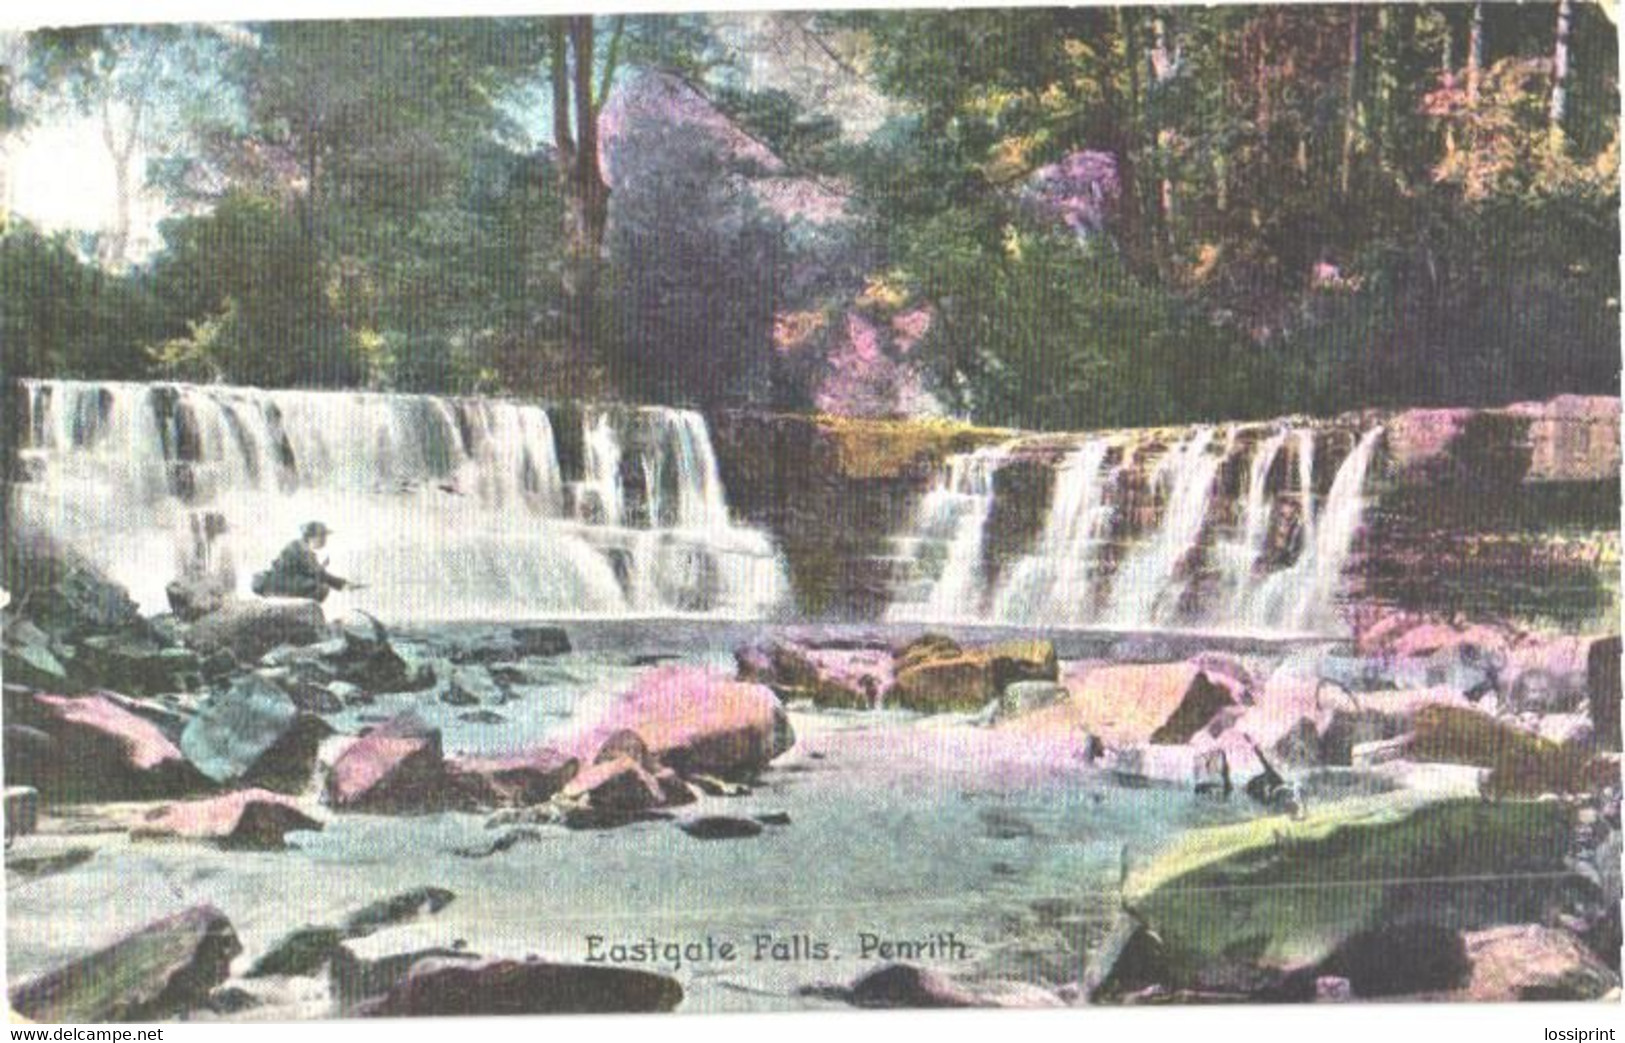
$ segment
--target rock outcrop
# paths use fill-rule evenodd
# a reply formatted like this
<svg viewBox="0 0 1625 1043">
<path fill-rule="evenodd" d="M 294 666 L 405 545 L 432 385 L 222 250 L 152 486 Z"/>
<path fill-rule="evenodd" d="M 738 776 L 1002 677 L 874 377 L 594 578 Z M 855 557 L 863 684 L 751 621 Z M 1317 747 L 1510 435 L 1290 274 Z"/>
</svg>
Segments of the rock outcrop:
<svg viewBox="0 0 1625 1043">
<path fill-rule="evenodd" d="M 14 1010 L 33 1021 L 78 1023 L 133 1022 L 167 1019 L 204 1005 L 211 990 L 227 978 L 231 961 L 243 950 L 230 922 L 212 906 L 198 906 L 153 923 L 92 954 L 12 989 L 9 999 Z"/>
</svg>

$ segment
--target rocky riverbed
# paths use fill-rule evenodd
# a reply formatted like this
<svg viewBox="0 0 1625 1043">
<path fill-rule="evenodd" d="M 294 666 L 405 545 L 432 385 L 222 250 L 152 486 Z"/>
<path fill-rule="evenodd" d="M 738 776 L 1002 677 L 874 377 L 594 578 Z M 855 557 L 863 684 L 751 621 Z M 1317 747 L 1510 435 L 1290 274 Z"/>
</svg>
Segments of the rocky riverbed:
<svg viewBox="0 0 1625 1043">
<path fill-rule="evenodd" d="M 230 602 L 190 619 L 142 617 L 118 589 L 83 569 L 66 569 L 8 613 L 5 627 L 8 958 L 12 1006 L 34 1020 L 229 1019 L 554 1011 L 1118 1003 L 1413 996 L 1450 999 L 1597 998 L 1618 994 L 1619 948 L 1619 641 L 1394 614 L 1364 629 L 1360 642 L 1275 642 L 1167 634 L 768 626 L 698 622 L 510 623 L 394 631 L 361 616 L 330 621 L 307 602 Z"/>
</svg>

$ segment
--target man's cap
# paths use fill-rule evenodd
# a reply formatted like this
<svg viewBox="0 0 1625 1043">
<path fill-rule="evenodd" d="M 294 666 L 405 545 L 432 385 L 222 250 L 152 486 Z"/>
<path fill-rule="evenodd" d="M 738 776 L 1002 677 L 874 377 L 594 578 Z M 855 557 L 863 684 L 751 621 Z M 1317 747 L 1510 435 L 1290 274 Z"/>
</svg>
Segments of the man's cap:
<svg viewBox="0 0 1625 1043">
<path fill-rule="evenodd" d="M 302 534 L 304 538 L 312 538 L 331 534 L 334 531 L 327 527 L 320 521 L 312 521 L 305 524 L 302 528 Z"/>
</svg>

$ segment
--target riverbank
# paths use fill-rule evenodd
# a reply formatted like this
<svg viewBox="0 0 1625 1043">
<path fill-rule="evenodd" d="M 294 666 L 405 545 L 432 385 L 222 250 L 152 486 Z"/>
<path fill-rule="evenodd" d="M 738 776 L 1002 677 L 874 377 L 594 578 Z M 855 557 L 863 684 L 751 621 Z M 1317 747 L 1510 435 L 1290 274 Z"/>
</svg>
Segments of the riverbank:
<svg viewBox="0 0 1625 1043">
<path fill-rule="evenodd" d="M 1197 634 L 931 633 L 919 626 L 796 627 L 675 620 L 427 626 L 390 634 L 356 618 L 263 649 L 264 623 L 226 638 L 208 625 L 125 619 L 168 653 L 122 662 L 92 620 L 7 618 L 6 784 L 34 787 L 7 853 L 10 988 L 22 1009 L 75 960 L 128 960 L 117 941 L 204 908 L 233 940 L 198 987 L 147 1012 L 156 1017 L 280 1019 L 435 1011 L 436 981 L 490 1013 L 531 959 L 566 977 L 610 971 L 658 976 L 594 980 L 595 1009 L 795 1009 L 836 1005 L 1014 1005 L 1393 996 L 1371 969 L 1396 956 L 1374 941 L 1398 924 L 1426 927 L 1413 949 L 1450 955 L 1451 974 L 1410 988 L 1460 999 L 1535 996 L 1543 987 L 1590 999 L 1617 988 L 1619 853 L 1617 726 L 1608 722 L 1610 645 L 1395 618 L 1375 644 L 1232 641 L 1221 650 Z M 13 666 L 46 624 L 44 648 L 65 653 L 66 699 L 18 684 Z M 1259 896 L 1288 896 L 1340 874 L 1343 900 L 1316 906 L 1221 897 L 1240 882 L 1269 883 Z M 1477 968 L 1504 965 L 1514 945 L 1543 978 L 1486 984 Z M 183 669 L 166 692 L 151 672 L 189 656 Z M 234 648 L 228 658 L 195 647 L 199 632 Z M 1389 855 L 1347 862 L 1349 841 Z M 36 745 L 97 755 L 50 760 Z"/>
</svg>

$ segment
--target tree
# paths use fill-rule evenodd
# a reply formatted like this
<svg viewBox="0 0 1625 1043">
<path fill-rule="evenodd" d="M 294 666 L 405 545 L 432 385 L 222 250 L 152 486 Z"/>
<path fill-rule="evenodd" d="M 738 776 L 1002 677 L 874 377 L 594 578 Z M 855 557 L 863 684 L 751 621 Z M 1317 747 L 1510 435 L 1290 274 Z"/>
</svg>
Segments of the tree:
<svg viewBox="0 0 1625 1043">
<path fill-rule="evenodd" d="M 188 129 L 214 100 L 212 72 L 227 47 L 222 37 L 206 28 L 177 26 L 124 26 L 40 30 L 29 35 L 30 75 L 37 90 L 60 106 L 64 103 L 96 120 L 114 172 L 115 216 L 98 250 L 101 261 L 117 269 L 129 262 L 135 200 L 146 178 L 136 167 L 136 157 L 146 154 L 156 161 L 188 146 Z"/>
<path fill-rule="evenodd" d="M 598 82 L 594 83 L 597 43 L 593 16 L 571 16 L 550 21 L 549 80 L 551 90 L 553 135 L 565 198 L 564 217 L 565 258 L 562 281 L 566 310 L 566 328 L 571 348 L 583 358 L 591 355 L 597 300 L 598 273 L 602 263 L 609 208 L 610 190 L 601 167 L 598 121 L 614 81 L 626 17 L 616 16 Z"/>
</svg>

